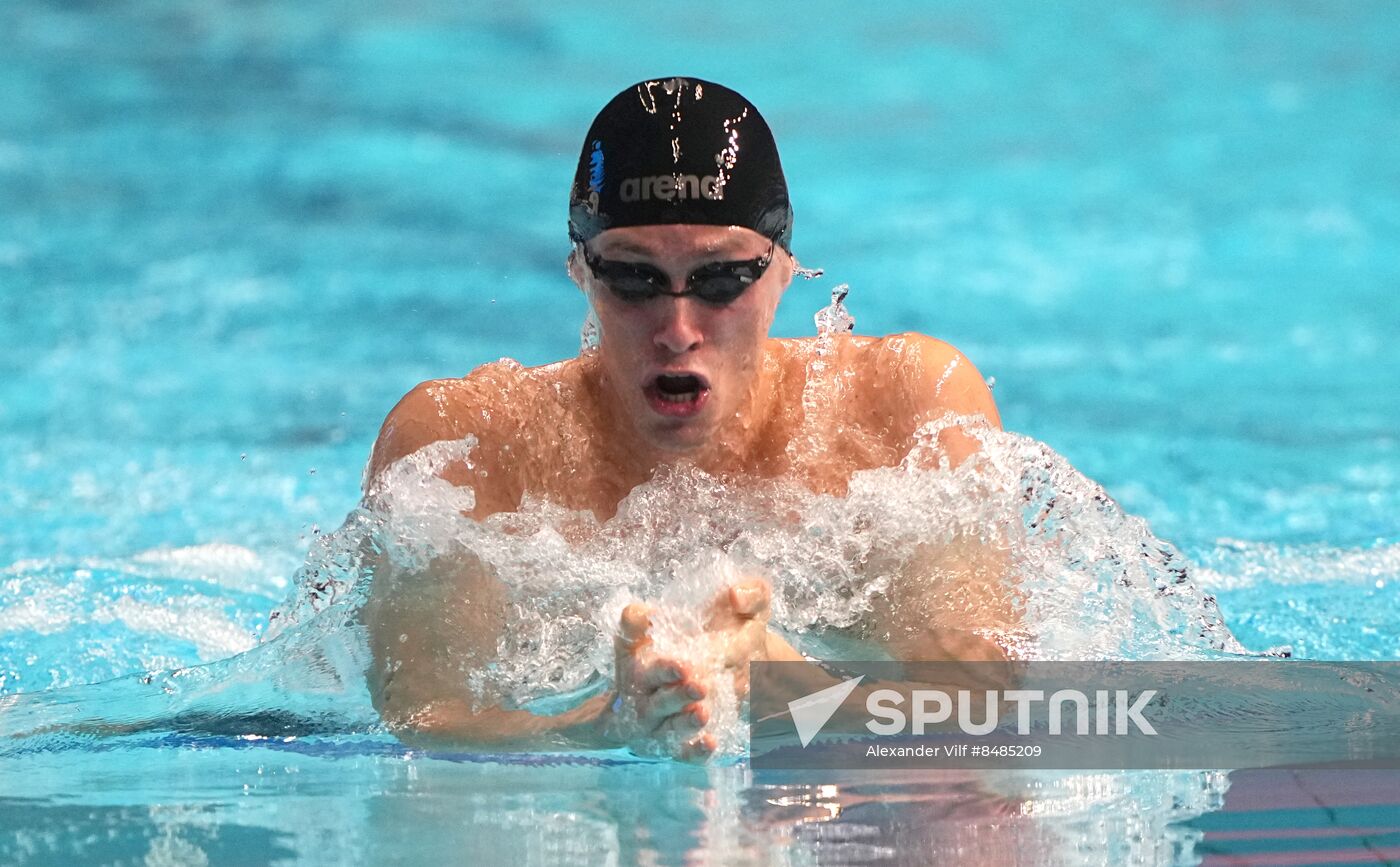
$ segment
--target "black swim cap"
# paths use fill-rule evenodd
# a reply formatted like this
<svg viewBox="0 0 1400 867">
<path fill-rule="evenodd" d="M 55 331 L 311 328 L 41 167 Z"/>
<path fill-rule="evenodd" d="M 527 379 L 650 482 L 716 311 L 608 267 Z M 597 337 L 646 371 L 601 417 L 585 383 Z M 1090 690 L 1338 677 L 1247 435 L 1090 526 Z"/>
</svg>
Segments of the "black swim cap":
<svg viewBox="0 0 1400 867">
<path fill-rule="evenodd" d="M 749 228 L 775 241 L 790 252 L 793 216 L 786 183 L 771 131 L 757 109 L 741 95 L 720 85 L 688 77 L 642 81 L 618 94 L 597 115 L 585 140 L 571 192 L 569 230 L 571 239 L 583 243 L 606 229 L 661 224 L 737 225 Z"/>
</svg>

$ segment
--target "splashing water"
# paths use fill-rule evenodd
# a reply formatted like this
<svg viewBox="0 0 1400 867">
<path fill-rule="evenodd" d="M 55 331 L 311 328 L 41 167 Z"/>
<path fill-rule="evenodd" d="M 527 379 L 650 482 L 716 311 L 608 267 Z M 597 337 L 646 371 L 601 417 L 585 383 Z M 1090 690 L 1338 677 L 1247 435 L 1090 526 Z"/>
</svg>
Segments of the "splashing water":
<svg viewBox="0 0 1400 867">
<path fill-rule="evenodd" d="M 596 349 L 599 345 L 601 337 L 600 323 L 591 305 L 580 330 L 580 353 L 585 353 Z"/>
<path fill-rule="evenodd" d="M 719 479 L 685 465 L 668 467 L 631 492 L 607 521 L 535 498 L 480 523 L 463 516 L 475 505 L 473 492 L 439 477 L 452 461 L 472 461 L 475 440 L 435 443 L 390 466 L 342 528 L 317 540 L 286 604 L 274 613 L 260 648 L 221 663 L 150 676 L 140 686 L 121 680 L 145 698 L 124 704 L 123 725 L 170 715 L 213 721 L 274 712 L 360 731 L 375 728 L 361 673 L 372 663 L 359 613 L 376 581 L 385 599 L 405 599 L 437 593 L 462 605 L 472 591 L 427 587 L 427 564 L 453 550 L 467 550 L 486 564 L 499 583 L 504 621 L 489 659 L 458 657 L 448 645 L 437 665 L 459 677 L 479 703 L 549 712 L 604 689 L 612 676 L 612 648 L 621 609 L 638 598 L 657 606 L 652 635 L 659 651 L 695 652 L 709 604 L 736 576 L 763 576 L 773 586 L 772 625 L 802 651 L 820 655 L 871 633 L 871 613 L 925 549 L 973 540 L 1005 552 L 1017 618 L 982 631 L 1019 659 L 1206 659 L 1225 653 L 1244 653 L 1178 553 L 1044 444 L 951 416 L 924 426 L 911 453 L 898 465 L 856 472 L 843 496 L 815 493 L 792 481 Z M 744 748 L 742 709 L 731 693 L 718 697 L 709 728 L 731 756 Z M 953 470 L 939 464 L 939 435 L 954 425 L 977 436 L 982 451 Z M 30 700 L 28 714 L 6 716 L 7 733 L 58 724 L 67 705 L 60 695 L 38 700 Z M 900 604 L 949 609 L 968 622 L 993 622 L 966 594 L 942 592 Z"/>
<path fill-rule="evenodd" d="M 832 291 L 830 304 L 816 313 L 814 317 L 819 337 L 829 337 L 837 334 L 853 332 L 855 325 L 855 320 L 843 303 L 849 292 L 849 285 L 844 283 L 836 286 Z"/>
<path fill-rule="evenodd" d="M 684 463 L 663 467 L 625 497 L 607 520 L 528 495 L 518 510 L 472 521 L 476 493 L 442 478 L 450 466 L 474 464 L 477 440 L 436 442 L 394 463 L 374 481 L 362 504 L 336 532 L 318 537 L 287 601 L 272 615 L 260 646 L 228 661 L 149 676 L 115 717 L 119 725 L 153 725 L 162 715 L 204 720 L 203 725 L 275 712 L 322 728 L 367 731 L 376 727 L 363 672 L 376 664 L 361 612 L 373 597 L 449 620 L 488 605 L 498 620 L 494 637 L 468 649 L 453 639 L 434 644 L 432 666 L 480 704 L 554 713 L 608 687 L 619 614 L 634 599 L 654 603 L 653 638 L 659 650 L 690 656 L 703 650 L 704 615 L 720 591 L 741 576 L 761 576 L 773 585 L 772 628 L 812 655 L 877 654 L 869 644 L 881 605 L 892 603 L 930 621 L 981 623 L 981 635 L 1023 659 L 1186 659 L 1245 652 L 1223 623 L 1212 599 L 1197 587 L 1182 556 L 1041 442 L 949 415 L 921 428 L 909 453 L 853 473 L 840 493 L 818 493 L 795 478 L 721 479 Z M 826 312 L 830 328 L 814 346 L 793 445 L 811 466 L 838 466 L 853 434 L 833 426 L 852 387 L 836 348 L 845 314 L 841 286 Z M 904 598 L 900 581 L 927 573 L 929 551 L 966 551 L 970 546 L 998 552 L 1010 577 L 989 596 L 930 579 L 918 598 Z M 740 704 L 731 693 L 718 697 L 709 727 L 725 752 L 739 753 L 745 741 Z M 67 699 L 21 697 L 30 711 L 6 716 L 7 733 L 58 724 Z M 939 439 L 955 429 L 978 439 L 981 450 L 956 468 L 949 467 Z M 429 565 L 465 555 L 481 563 L 486 577 L 470 586 Z"/>
<path fill-rule="evenodd" d="M 465 663 L 446 650 L 438 665 L 456 671 L 480 704 L 548 711 L 605 688 L 611 678 L 612 648 L 621 609 L 639 598 L 656 605 L 652 636 L 659 651 L 694 654 L 701 645 L 705 611 L 720 591 L 741 576 L 765 576 L 773 585 L 772 625 L 803 651 L 830 655 L 834 641 L 869 634 L 871 613 L 923 549 L 973 540 L 1006 552 L 1019 621 L 983 631 L 1020 659 L 1208 659 L 1224 653 L 1245 653 L 1222 621 L 1211 597 L 1196 588 L 1185 560 L 1046 445 L 951 416 L 925 426 L 902 464 L 855 473 L 844 496 L 817 494 L 793 482 L 722 480 L 685 465 L 664 468 L 624 498 L 615 516 L 605 521 L 537 499 L 478 523 L 461 515 L 473 503 L 472 493 L 437 477 L 449 460 L 470 460 L 474 441 L 437 443 L 393 465 L 352 520 L 325 539 L 298 577 L 299 589 L 276 617 L 270 638 L 321 622 L 332 609 L 349 618 L 376 580 L 388 599 L 431 593 L 420 573 L 427 561 L 461 547 L 489 566 L 504 595 L 505 621 L 490 659 Z M 983 451 L 955 469 L 938 468 L 939 435 L 953 425 L 975 433 Z M 717 702 L 709 727 L 731 754 L 743 750 L 742 712 L 732 694 Z M 950 593 L 906 604 L 946 607 L 971 622 L 988 621 L 975 601 Z M 378 551 L 397 568 L 385 572 L 365 567 L 364 550 Z"/>
</svg>

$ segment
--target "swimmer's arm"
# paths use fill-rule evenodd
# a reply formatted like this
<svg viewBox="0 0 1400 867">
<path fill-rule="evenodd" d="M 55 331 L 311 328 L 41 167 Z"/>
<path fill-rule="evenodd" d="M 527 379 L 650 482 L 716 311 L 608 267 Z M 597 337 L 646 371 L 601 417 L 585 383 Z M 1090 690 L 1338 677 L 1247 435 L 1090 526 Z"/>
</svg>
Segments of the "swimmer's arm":
<svg viewBox="0 0 1400 867">
<path fill-rule="evenodd" d="M 1006 659 L 1006 647 L 996 638 L 1015 632 L 1019 624 L 1019 597 L 1005 542 L 960 535 L 947 544 L 922 544 L 897 574 L 887 594 L 877 602 L 876 622 L 881 625 L 882 643 L 894 657 L 905 660 L 945 660 L 986 661 Z M 893 395 L 904 411 L 905 453 L 914 446 L 914 433 L 926 423 L 951 413 L 969 420 L 940 430 L 937 453 L 928 455 L 955 469 L 983 447 L 974 430 L 1001 430 L 1001 418 L 986 379 L 967 357 L 947 343 L 921 334 L 909 333 L 885 339 L 884 356 L 900 359 L 888 381 L 894 383 Z"/>
<path fill-rule="evenodd" d="M 505 588 L 471 551 L 459 550 L 456 554 L 438 558 L 421 571 L 410 576 L 395 572 L 381 559 L 363 615 L 373 657 L 367 680 L 375 707 L 388 728 L 407 744 L 427 747 L 482 746 L 500 750 L 587 749 L 612 746 L 603 735 L 605 718 L 613 696 L 597 696 L 569 711 L 552 716 L 480 704 L 468 685 L 468 674 L 495 659 L 508 603 Z"/>
<path fill-rule="evenodd" d="M 409 719 L 386 723 L 400 741 L 410 746 L 425 749 L 475 747 L 504 752 L 555 750 L 585 750 L 614 748 L 620 744 L 605 737 L 605 720 L 613 700 L 611 694 L 595 696 L 576 708 L 554 716 L 546 717 L 519 710 L 488 709 L 475 711 L 470 704 L 458 699 L 435 701 L 420 709 Z"/>
<path fill-rule="evenodd" d="M 537 749 L 556 744 L 580 749 L 601 745 L 598 722 L 612 700 L 600 696 L 558 716 L 542 716 L 519 710 L 480 706 L 467 687 L 467 673 L 494 660 L 504 622 L 505 588 L 472 552 L 461 548 L 442 555 L 411 575 L 379 553 L 372 555 L 376 573 L 362 617 L 369 634 L 374 664 L 367 677 L 375 706 L 387 726 L 407 742 L 424 745 L 479 744 L 501 749 Z M 365 500 L 374 501 L 382 475 L 393 463 L 435 442 L 475 436 L 478 441 L 471 466 L 448 466 L 441 474 L 448 482 L 473 488 L 476 508 L 467 517 L 478 519 L 519 507 L 516 485 L 499 449 L 506 439 L 497 432 L 502 415 L 492 396 L 501 394 L 500 379 L 507 374 L 487 364 L 463 380 L 425 382 L 411 390 L 387 416 L 365 474 Z"/>
<path fill-rule="evenodd" d="M 921 545 L 893 578 L 890 587 L 873 599 L 871 616 L 876 640 L 893 658 L 905 661 L 1007 661 L 1009 639 L 1019 633 L 1021 600 L 1007 550 L 983 539 L 959 536 L 947 543 Z"/>
</svg>

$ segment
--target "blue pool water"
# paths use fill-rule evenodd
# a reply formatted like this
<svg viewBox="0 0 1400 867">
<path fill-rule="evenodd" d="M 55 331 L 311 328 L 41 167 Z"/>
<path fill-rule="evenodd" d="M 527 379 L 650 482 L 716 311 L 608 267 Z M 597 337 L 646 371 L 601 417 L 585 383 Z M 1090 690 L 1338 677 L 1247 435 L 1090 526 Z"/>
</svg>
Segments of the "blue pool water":
<svg viewBox="0 0 1400 867">
<path fill-rule="evenodd" d="M 1184 553 L 1242 644 L 1317 659 L 1400 659 L 1400 152 L 1400 20 L 1388 3 L 1001 3 L 978 7 L 899 1 L 854 13 L 843 3 L 584 4 L 568 8 L 449 4 L 148 2 L 0 4 L 0 731 L 9 697 L 215 661 L 252 648 L 308 551 L 356 505 L 362 465 L 385 412 L 407 388 L 505 355 L 537 364 L 576 352 L 584 301 L 563 275 L 565 195 L 580 137 L 597 106 L 640 77 L 681 73 L 727 82 L 761 105 L 780 142 L 797 214 L 795 253 L 829 278 L 793 286 L 778 314 L 777 333 L 805 336 L 833 281 L 848 282 L 860 332 L 927 331 L 958 345 L 991 378 L 1006 427 L 1046 442 Z M 255 739 L 174 733 L 0 749 L 0 862 L 432 861 L 781 863 L 912 862 L 976 851 L 993 861 L 1196 861 L 1224 782 L 1138 773 L 989 787 L 959 777 L 757 782 L 744 770 L 635 763 L 622 754 L 513 763 L 466 754 L 412 756 L 384 735 Z M 56 694 L 58 703 L 148 702 L 159 681 Z M 1181 817 L 1162 805 L 1164 792 L 1189 804 Z"/>
</svg>

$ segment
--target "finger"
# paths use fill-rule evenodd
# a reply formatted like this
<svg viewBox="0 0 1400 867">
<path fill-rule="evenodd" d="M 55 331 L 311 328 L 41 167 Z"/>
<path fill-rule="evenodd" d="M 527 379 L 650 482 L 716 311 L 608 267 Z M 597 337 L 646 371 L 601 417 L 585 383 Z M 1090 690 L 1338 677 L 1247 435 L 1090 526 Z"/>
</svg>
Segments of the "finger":
<svg viewBox="0 0 1400 867">
<path fill-rule="evenodd" d="M 724 666 L 731 669 L 747 665 L 753 659 L 766 659 L 766 648 L 768 636 L 767 619 L 753 619 L 744 622 L 742 626 L 726 635 L 722 648 L 722 657 Z"/>
<path fill-rule="evenodd" d="M 767 612 L 771 599 L 771 588 L 767 581 L 760 578 L 753 578 L 734 585 L 729 588 L 730 604 L 737 615 L 750 618 L 757 617 Z"/>
<path fill-rule="evenodd" d="M 674 683 L 658 689 L 646 697 L 643 704 L 644 708 L 643 719 L 659 722 L 681 712 L 689 705 L 703 699 L 706 693 L 702 686 L 691 681 Z"/>
<path fill-rule="evenodd" d="M 766 619 L 771 590 L 767 582 L 760 578 L 751 578 L 737 582 L 721 591 L 714 599 L 711 605 L 707 628 L 711 630 L 728 629 L 739 623 L 756 616 Z"/>
<path fill-rule="evenodd" d="M 707 706 L 699 702 L 694 702 L 682 708 L 679 712 L 667 716 L 658 722 L 653 731 L 654 735 L 658 737 L 674 734 L 681 738 L 689 738 L 709 721 L 711 714 Z"/>
<path fill-rule="evenodd" d="M 630 648 L 634 649 L 649 640 L 648 631 L 651 625 L 650 620 L 651 607 L 641 602 L 633 602 L 623 609 L 620 619 L 619 641 L 623 642 Z"/>
<path fill-rule="evenodd" d="M 678 682 L 685 679 L 689 672 L 688 666 L 676 660 L 669 658 L 653 657 L 639 664 L 635 676 L 635 682 L 639 689 L 649 692 Z"/>
</svg>

